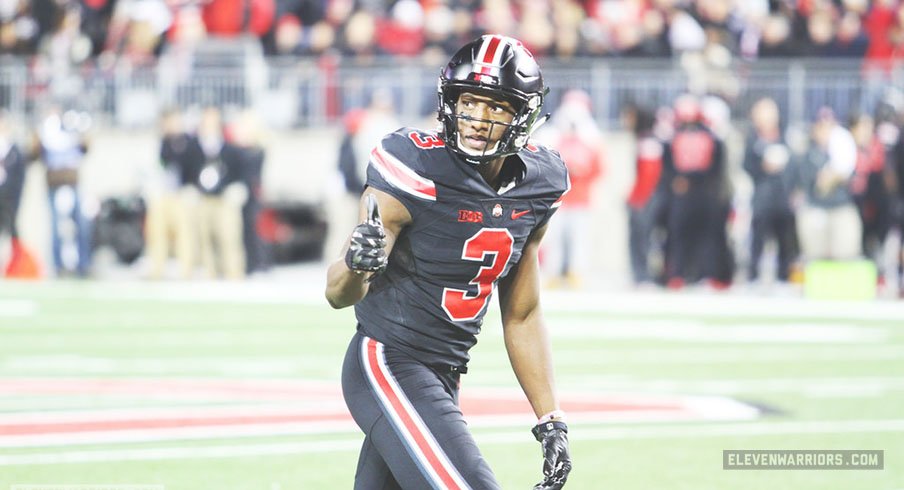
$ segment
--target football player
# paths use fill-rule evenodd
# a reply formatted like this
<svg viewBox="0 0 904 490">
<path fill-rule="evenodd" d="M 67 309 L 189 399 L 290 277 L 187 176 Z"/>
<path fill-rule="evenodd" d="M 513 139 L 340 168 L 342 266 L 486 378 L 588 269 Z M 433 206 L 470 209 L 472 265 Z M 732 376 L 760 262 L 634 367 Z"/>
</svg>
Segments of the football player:
<svg viewBox="0 0 904 490">
<path fill-rule="evenodd" d="M 538 249 L 548 223 L 570 186 L 566 168 L 558 153 L 529 143 L 530 134 L 547 118 L 540 115 L 546 88 L 537 62 L 519 40 L 491 34 L 464 45 L 441 72 L 438 88 L 440 132 L 403 128 L 386 136 L 371 154 L 365 190 L 361 200 L 361 223 L 353 230 L 342 257 L 329 266 L 325 296 L 334 309 L 354 305 L 358 324 L 344 361 L 342 379 L 344 397 L 352 415 L 365 434 L 355 479 L 355 489 L 497 489 L 501 487 L 476 445 L 459 408 L 459 385 L 493 292 L 497 286 L 505 341 L 512 368 L 538 419 L 532 431 L 542 447 L 544 477 L 535 489 L 562 489 L 572 467 L 567 442 L 567 427 L 555 393 L 550 346 L 539 302 Z"/>
</svg>

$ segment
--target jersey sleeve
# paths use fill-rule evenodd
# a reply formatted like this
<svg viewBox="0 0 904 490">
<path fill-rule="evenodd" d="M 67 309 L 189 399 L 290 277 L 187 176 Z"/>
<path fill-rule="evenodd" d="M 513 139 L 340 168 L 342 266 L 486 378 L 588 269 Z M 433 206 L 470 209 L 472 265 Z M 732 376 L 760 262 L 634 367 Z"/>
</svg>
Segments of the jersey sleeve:
<svg viewBox="0 0 904 490">
<path fill-rule="evenodd" d="M 436 186 L 433 180 L 426 177 L 422 165 L 421 152 L 425 151 L 416 147 L 411 139 L 406 135 L 408 131 L 403 129 L 386 136 L 371 152 L 367 170 L 367 186 L 375 188 L 390 194 L 401 202 L 413 217 L 426 204 L 436 201 Z"/>
</svg>

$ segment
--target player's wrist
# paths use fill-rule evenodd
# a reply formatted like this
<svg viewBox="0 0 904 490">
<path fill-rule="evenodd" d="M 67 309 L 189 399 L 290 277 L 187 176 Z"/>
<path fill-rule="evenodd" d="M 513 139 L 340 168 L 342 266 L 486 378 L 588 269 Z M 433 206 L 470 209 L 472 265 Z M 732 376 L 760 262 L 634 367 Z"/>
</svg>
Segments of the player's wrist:
<svg viewBox="0 0 904 490">
<path fill-rule="evenodd" d="M 558 420 L 554 420 L 535 425 L 531 430 L 531 432 L 537 441 L 542 443 L 546 439 L 551 437 L 554 438 L 564 437 L 564 434 L 568 434 L 568 427 L 565 422 Z"/>
<path fill-rule="evenodd" d="M 549 412 L 538 418 L 537 424 L 538 425 L 553 421 L 565 422 L 566 417 L 566 413 L 562 410 L 557 409 Z"/>
</svg>

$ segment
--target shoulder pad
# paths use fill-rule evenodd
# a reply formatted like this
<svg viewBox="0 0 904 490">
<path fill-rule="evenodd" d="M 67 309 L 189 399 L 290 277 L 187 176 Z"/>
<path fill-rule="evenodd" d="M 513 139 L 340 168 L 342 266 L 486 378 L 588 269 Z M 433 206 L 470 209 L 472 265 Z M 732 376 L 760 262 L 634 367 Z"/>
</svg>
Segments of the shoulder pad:
<svg viewBox="0 0 904 490">
<path fill-rule="evenodd" d="M 559 207 L 562 203 L 565 196 L 571 189 L 571 180 L 566 168 L 564 178 L 565 182 L 564 183 L 564 188 L 558 198 L 550 207 L 554 209 Z"/>
<path fill-rule="evenodd" d="M 389 184 L 403 192 L 419 198 L 432 201 L 436 201 L 436 187 L 434 181 L 424 176 L 424 170 L 416 139 L 420 137 L 422 141 L 431 134 L 407 128 L 403 128 L 395 132 L 388 134 L 371 153 L 370 163 Z"/>
<path fill-rule="evenodd" d="M 529 144 L 519 154 L 526 164 L 536 166 L 539 175 L 546 183 L 543 187 L 558 196 L 556 200 L 551 207 L 555 208 L 561 205 L 562 197 L 570 190 L 571 186 L 567 168 L 565 163 L 557 151 L 544 145 L 534 144 Z"/>
</svg>

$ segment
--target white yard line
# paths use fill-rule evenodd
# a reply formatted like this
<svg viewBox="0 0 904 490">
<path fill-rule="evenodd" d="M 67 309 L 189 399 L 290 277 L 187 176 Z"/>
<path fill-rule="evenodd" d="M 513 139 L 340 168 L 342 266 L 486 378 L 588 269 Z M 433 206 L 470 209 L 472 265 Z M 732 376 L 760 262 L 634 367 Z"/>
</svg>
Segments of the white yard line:
<svg viewBox="0 0 904 490">
<path fill-rule="evenodd" d="M 640 379 L 633 377 L 614 377 L 592 376 L 574 377 L 563 377 L 563 387 L 566 380 L 569 385 L 581 386 L 589 390 L 622 390 L 647 391 L 671 393 L 702 393 L 728 395 L 747 393 L 780 393 L 789 392 L 802 394 L 836 392 L 861 392 L 865 390 L 874 390 L 880 392 L 904 390 L 904 378 L 896 377 L 775 378 L 761 379 L 750 378 L 668 379 Z"/>
<path fill-rule="evenodd" d="M 0 318 L 5 317 L 27 317 L 36 315 L 38 311 L 38 306 L 36 302 L 29 300 L 7 299 L 0 299 Z"/>
<path fill-rule="evenodd" d="M 558 348 L 554 350 L 555 362 L 557 366 L 578 366 L 636 364 L 736 364 L 790 362 L 803 364 L 821 362 L 881 362 L 890 361 L 899 362 L 904 359 L 904 346 L 877 346 L 779 347 L 764 348 L 760 347 L 740 348 L 687 347 L 678 346 L 667 348 L 626 347 L 619 349 L 594 349 L 592 357 L 588 356 L 588 349 L 568 349 Z"/>
<path fill-rule="evenodd" d="M 703 343 L 734 343 L 745 344 L 754 343 L 777 344 L 825 344 L 877 343 L 886 342 L 891 333 L 889 328 L 863 326 L 851 323 L 843 324 L 820 324 L 793 322 L 786 322 L 778 324 L 736 323 L 729 325 L 715 325 L 696 320 L 628 320 L 620 319 L 612 320 L 585 318 L 562 319 L 553 317 L 547 321 L 551 337 L 555 339 L 635 339 Z M 500 328 L 493 333 L 501 335 Z"/>
<path fill-rule="evenodd" d="M 836 320 L 891 320 L 904 321 L 904 307 L 897 301 L 816 301 L 793 297 L 761 297 L 738 290 L 720 293 L 689 291 L 678 293 L 663 291 L 626 291 L 619 289 L 576 291 L 543 291 L 544 309 L 549 312 L 574 313 L 595 312 L 634 315 L 639 313 L 656 315 L 673 314 L 695 317 L 767 317 L 822 318 Z M 298 304 L 327 307 L 323 296 L 325 265 L 309 264 L 291 271 L 280 272 L 267 279 L 233 283 L 205 281 L 151 283 L 141 281 L 95 282 L 74 284 L 60 283 L 48 288 L 46 284 L 17 283 L 13 286 L 0 284 L 0 297 L 27 294 L 44 298 L 60 299 L 73 298 L 108 300 L 135 300 L 261 304 Z M 490 309 L 498 310 L 494 300 Z"/>
<path fill-rule="evenodd" d="M 24 373 L 35 374 L 56 374 L 60 373 L 86 375 L 120 374 L 143 375 L 177 374 L 186 375 L 211 374 L 225 375 L 290 376 L 296 375 L 304 368 L 316 364 L 316 360 L 311 360 L 302 356 L 288 357 L 241 357 L 195 358 L 190 357 L 164 358 L 141 357 L 119 358 L 103 357 L 68 354 L 69 355 L 10 356 L 0 361 L 0 372 L 20 375 Z M 337 362 L 341 362 L 341 353 L 337 352 L 334 357 Z"/>
<path fill-rule="evenodd" d="M 347 410 L 346 405 L 339 395 L 331 398 L 317 397 L 310 400 L 300 400 L 292 404 L 284 403 L 265 404 L 249 402 L 238 404 L 207 406 L 176 406 L 115 408 L 103 409 L 94 408 L 79 410 L 56 410 L 0 413 L 0 425 L 15 424 L 57 424 L 102 421 L 171 420 L 224 418 L 235 417 L 310 416 L 331 416 L 337 413 L 345 414 Z"/>
<path fill-rule="evenodd" d="M 0 466 L 45 465 L 100 462 L 227 458 L 269 455 L 286 455 L 315 453 L 357 451 L 360 446 L 360 438 L 342 439 L 302 442 L 182 447 L 176 446 L 155 448 L 63 451 L 42 453 L 0 455 Z M 802 422 L 687 424 L 671 426 L 654 426 L 587 428 L 573 433 L 572 440 L 615 440 L 693 438 L 784 436 L 790 434 L 840 434 L 904 432 L 904 419 L 885 420 L 833 420 Z M 522 431 L 514 432 L 479 432 L 474 435 L 479 444 L 506 444 L 521 443 L 526 440 Z"/>
<path fill-rule="evenodd" d="M 0 448 L 7 449 L 37 447 L 67 446 L 99 444 L 134 443 L 156 442 L 180 440 L 205 440 L 227 438 L 249 438 L 270 436 L 301 435 L 332 433 L 352 433 L 358 428 L 350 418 L 349 420 L 288 423 L 228 425 L 215 425 L 199 427 L 183 427 L 167 429 L 142 429 L 69 433 L 55 433 L 32 435 L 13 435 L 0 437 Z"/>
<path fill-rule="evenodd" d="M 741 292 L 715 293 L 697 293 L 693 292 L 675 293 L 662 291 L 642 292 L 544 291 L 543 296 L 544 311 L 573 313 L 600 312 L 634 315 L 642 314 L 677 314 L 695 317 L 736 317 L 759 318 L 765 317 L 796 318 L 820 318 L 857 321 L 868 320 L 904 320 L 904 308 L 899 301 L 818 301 L 792 297 L 771 298 L 755 296 Z"/>
</svg>

